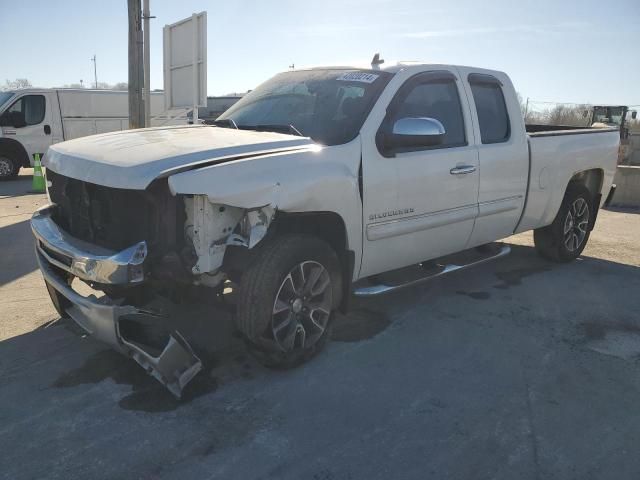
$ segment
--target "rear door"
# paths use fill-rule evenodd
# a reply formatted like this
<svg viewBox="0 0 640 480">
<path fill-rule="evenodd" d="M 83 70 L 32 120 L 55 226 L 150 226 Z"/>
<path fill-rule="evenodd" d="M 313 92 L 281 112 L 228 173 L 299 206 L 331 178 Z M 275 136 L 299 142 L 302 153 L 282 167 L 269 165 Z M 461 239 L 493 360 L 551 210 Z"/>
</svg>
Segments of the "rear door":
<svg viewBox="0 0 640 480">
<path fill-rule="evenodd" d="M 514 232 L 523 210 L 529 172 L 529 163 L 527 139 L 522 114 L 511 83 L 507 76 L 498 72 L 480 71 L 464 67 L 459 67 L 463 83 L 470 101 L 479 158 L 479 193 L 478 202 L 479 212 L 468 247 L 476 246 L 509 236 Z"/>
<path fill-rule="evenodd" d="M 363 129 L 362 147 L 363 217 L 364 230 L 362 268 L 360 276 L 366 276 L 412 264 L 464 249 L 470 236 L 477 213 L 478 184 L 479 180 L 477 150 L 474 144 L 472 127 L 464 90 L 455 69 L 443 66 L 437 70 L 414 74 L 406 73 L 403 83 L 390 101 L 381 97 Z M 381 151 L 376 142 L 376 135 L 384 125 L 393 125 L 399 118 L 427 117 L 439 120 L 445 128 L 446 132 L 443 144 L 436 147 L 404 148 L 391 153 Z"/>
</svg>

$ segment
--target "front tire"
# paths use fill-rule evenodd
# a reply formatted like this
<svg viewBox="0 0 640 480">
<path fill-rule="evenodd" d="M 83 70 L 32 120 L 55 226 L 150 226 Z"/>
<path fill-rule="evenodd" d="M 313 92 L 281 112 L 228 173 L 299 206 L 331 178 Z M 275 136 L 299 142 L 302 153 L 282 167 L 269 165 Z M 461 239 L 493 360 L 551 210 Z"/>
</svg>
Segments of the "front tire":
<svg viewBox="0 0 640 480">
<path fill-rule="evenodd" d="M 556 262 L 569 262 L 580 256 L 588 241 L 592 224 L 592 219 L 594 214 L 593 199 L 588 189 L 583 184 L 573 184 L 568 187 L 560 208 L 552 224 L 548 226 L 534 230 L 534 241 L 536 249 L 541 256 Z"/>
<path fill-rule="evenodd" d="M 6 155 L 0 154 L 0 181 L 10 179 L 15 177 L 18 173 L 20 168 L 17 164 L 14 159 Z"/>
<path fill-rule="evenodd" d="M 308 235 L 288 234 L 266 239 L 252 264 L 243 272 L 239 287 L 236 322 L 239 329 L 246 338 L 249 351 L 263 365 L 273 368 L 292 368 L 310 359 L 322 349 L 329 337 L 333 313 L 339 304 L 342 290 L 341 266 L 335 252 L 326 242 Z"/>
</svg>

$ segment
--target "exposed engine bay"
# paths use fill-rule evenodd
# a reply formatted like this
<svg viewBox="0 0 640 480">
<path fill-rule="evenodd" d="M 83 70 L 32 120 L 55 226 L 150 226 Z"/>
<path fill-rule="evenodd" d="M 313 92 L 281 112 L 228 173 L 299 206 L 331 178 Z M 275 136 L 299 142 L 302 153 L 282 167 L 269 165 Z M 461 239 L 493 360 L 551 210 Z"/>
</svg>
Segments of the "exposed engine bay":
<svg viewBox="0 0 640 480">
<path fill-rule="evenodd" d="M 55 216 L 56 223 L 64 230 L 79 240 L 113 250 L 118 251 L 142 241 L 146 242 L 148 251 L 144 266 L 144 281 L 151 286 L 168 281 L 213 287 L 219 286 L 227 278 L 221 270 L 228 246 L 253 248 L 262 240 L 275 216 L 276 209 L 269 205 L 253 209 L 247 209 L 212 203 L 206 195 L 171 195 L 165 178 L 155 181 L 144 191 L 111 188 L 65 177 L 49 170 L 47 174 L 50 184 L 49 193 L 51 201 L 58 206 Z"/>
<path fill-rule="evenodd" d="M 275 210 L 271 205 L 251 210 L 211 203 L 206 195 L 184 196 L 184 205 L 186 216 L 186 220 L 184 224 L 184 237 L 186 242 L 192 245 L 197 258 L 191 270 L 195 277 L 195 282 L 210 286 L 218 286 L 224 279 L 224 273 L 218 271 L 223 264 L 226 250 L 228 246 L 241 246 L 252 249 L 266 234 L 267 230 L 275 215 Z"/>
</svg>

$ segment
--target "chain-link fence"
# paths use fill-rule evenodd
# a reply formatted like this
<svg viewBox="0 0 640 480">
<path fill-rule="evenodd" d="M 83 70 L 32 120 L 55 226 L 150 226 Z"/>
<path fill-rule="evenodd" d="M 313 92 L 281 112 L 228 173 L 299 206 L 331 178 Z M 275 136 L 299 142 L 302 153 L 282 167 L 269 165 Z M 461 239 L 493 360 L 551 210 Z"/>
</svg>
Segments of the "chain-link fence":
<svg viewBox="0 0 640 480">
<path fill-rule="evenodd" d="M 592 114 L 592 105 L 587 104 L 564 103 L 536 101 L 529 99 L 522 106 L 526 124 L 567 125 L 565 126 L 586 127 L 590 125 Z"/>
<path fill-rule="evenodd" d="M 539 101 L 529 99 L 521 102 L 521 108 L 527 124 L 563 125 L 567 126 L 584 127 L 590 126 L 593 119 L 593 105 L 589 104 L 583 104 Z M 640 117 L 635 119 L 632 118 L 631 112 L 640 110 L 640 105 L 629 105 L 625 126 L 628 128 L 630 133 L 636 133 L 640 134 Z"/>
</svg>

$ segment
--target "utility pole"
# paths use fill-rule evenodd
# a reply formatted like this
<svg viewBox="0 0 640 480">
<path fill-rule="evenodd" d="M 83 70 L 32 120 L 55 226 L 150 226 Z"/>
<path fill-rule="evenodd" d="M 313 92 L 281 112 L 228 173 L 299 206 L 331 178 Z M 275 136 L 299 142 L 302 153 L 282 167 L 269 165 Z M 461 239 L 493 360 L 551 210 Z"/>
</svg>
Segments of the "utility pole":
<svg viewBox="0 0 640 480">
<path fill-rule="evenodd" d="M 525 121 L 526 121 L 528 113 L 529 101 L 529 97 L 527 97 L 526 102 L 524 115 Z"/>
<path fill-rule="evenodd" d="M 91 60 L 93 61 L 94 65 L 94 83 L 95 81 L 94 88 L 97 89 L 98 89 L 97 72 L 97 65 L 96 56 L 95 53 Z"/>
<path fill-rule="evenodd" d="M 128 82 L 129 104 L 129 128 L 140 128 L 144 126 L 144 108 L 142 95 L 142 91 L 144 83 L 143 60 L 143 54 L 142 50 L 143 42 L 142 22 L 141 13 L 141 0 L 128 0 Z"/>
<path fill-rule="evenodd" d="M 150 11 L 149 6 L 150 0 L 143 0 L 143 10 L 144 32 L 144 121 L 144 127 L 151 127 L 150 120 L 150 46 L 150 19 L 155 17 L 150 16 Z"/>
</svg>

